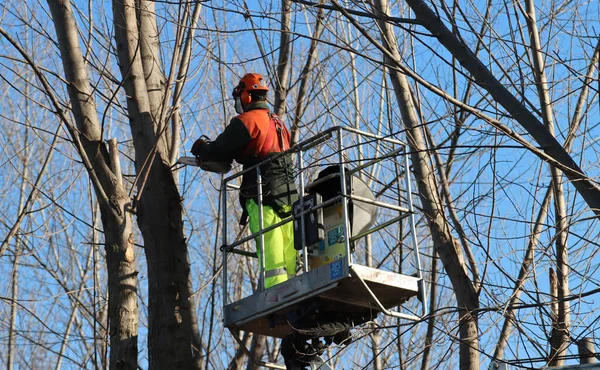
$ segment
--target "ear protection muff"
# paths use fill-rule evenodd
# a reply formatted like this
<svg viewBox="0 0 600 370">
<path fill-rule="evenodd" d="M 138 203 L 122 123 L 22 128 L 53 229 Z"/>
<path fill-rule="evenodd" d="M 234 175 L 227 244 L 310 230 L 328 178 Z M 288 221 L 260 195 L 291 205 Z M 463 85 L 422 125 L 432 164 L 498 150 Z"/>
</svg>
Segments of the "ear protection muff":
<svg viewBox="0 0 600 370">
<path fill-rule="evenodd" d="M 252 98 L 249 92 L 243 89 L 240 95 L 240 99 L 243 104 L 246 105 L 250 104 L 252 102 Z"/>
</svg>

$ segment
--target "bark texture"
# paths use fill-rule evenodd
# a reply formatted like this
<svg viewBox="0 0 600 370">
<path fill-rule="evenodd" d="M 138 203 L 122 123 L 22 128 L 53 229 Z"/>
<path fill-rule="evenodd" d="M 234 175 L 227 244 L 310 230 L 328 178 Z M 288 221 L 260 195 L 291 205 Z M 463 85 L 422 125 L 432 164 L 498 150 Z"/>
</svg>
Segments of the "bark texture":
<svg viewBox="0 0 600 370">
<path fill-rule="evenodd" d="M 131 0 L 114 0 L 113 11 L 119 64 L 127 97 L 127 107 L 135 152 L 135 163 L 137 175 L 136 185 L 138 193 L 136 197 L 137 221 L 143 237 L 148 267 L 149 291 L 149 369 L 189 369 L 198 368 L 194 359 L 198 351 L 193 346 L 194 327 L 190 294 L 190 270 L 186 243 L 183 233 L 182 208 L 180 196 L 169 163 L 168 140 L 161 140 L 160 122 L 153 119 L 152 108 L 140 51 L 140 40 L 135 3 Z M 151 55 L 158 55 L 155 50 Z"/>
<path fill-rule="evenodd" d="M 551 187 L 554 194 L 554 213 L 556 221 L 555 226 L 556 233 L 555 244 L 555 252 L 557 269 L 559 309 L 556 324 L 552 330 L 550 348 L 551 366 L 561 366 L 565 363 L 562 358 L 566 353 L 569 340 L 570 314 L 570 303 L 565 299 L 569 294 L 569 278 L 567 234 L 568 222 L 564 194 L 562 173 L 554 165 L 550 165 L 551 180 Z M 546 75 L 541 43 L 537 26 L 537 20 L 534 1 L 526 0 L 526 18 L 530 39 L 530 45 L 533 62 L 533 70 L 540 103 L 543 122 L 549 133 L 554 137 L 554 112 Z"/>
<path fill-rule="evenodd" d="M 411 158 L 420 199 L 432 236 L 434 247 L 441 260 L 451 282 L 458 306 L 459 316 L 460 358 L 460 370 L 475 370 L 480 368 L 478 330 L 477 317 L 475 311 L 479 306 L 478 295 L 469 275 L 460 244 L 451 234 L 451 228 L 444 214 L 443 203 L 438 190 L 438 185 L 427 154 L 427 146 L 417 116 L 413 98 L 408 81 L 405 76 L 395 69 L 389 68 L 389 75 L 404 124 L 407 129 L 407 140 L 411 150 Z M 394 65 L 399 64 L 401 60 L 393 31 L 388 23 L 379 19 L 378 23 L 385 48 L 391 52 L 385 56 L 387 65 Z M 375 0 L 375 6 L 380 13 L 388 15 L 388 5 L 386 0 Z"/>
<path fill-rule="evenodd" d="M 59 45 L 73 113 L 77 127 L 70 127 L 68 121 L 69 130 L 83 160 L 90 176 L 99 202 L 104 231 L 108 276 L 110 331 L 110 369 L 137 369 L 138 306 L 137 301 L 137 273 L 135 264 L 130 200 L 119 179 L 121 174 L 116 174 L 111 170 L 108 150 L 102 139 L 102 135 L 85 63 L 79 44 L 79 39 L 72 9 L 69 0 L 48 0 L 55 27 Z"/>
<path fill-rule="evenodd" d="M 280 44 L 280 48 L 277 67 L 274 94 L 275 98 L 274 107 L 274 112 L 282 118 L 286 112 L 286 106 L 285 104 L 289 82 L 289 75 L 291 67 L 290 62 L 290 55 L 291 41 L 290 37 L 291 25 L 291 0 L 281 0 L 281 23 Z"/>
</svg>

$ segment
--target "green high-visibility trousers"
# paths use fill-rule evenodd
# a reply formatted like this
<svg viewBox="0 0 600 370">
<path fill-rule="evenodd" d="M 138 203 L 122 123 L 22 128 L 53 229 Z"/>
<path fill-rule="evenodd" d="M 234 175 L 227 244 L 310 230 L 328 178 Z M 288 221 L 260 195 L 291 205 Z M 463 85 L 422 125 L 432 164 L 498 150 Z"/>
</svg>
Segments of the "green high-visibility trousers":
<svg viewBox="0 0 600 370">
<path fill-rule="evenodd" d="M 291 221 L 264 234 L 265 268 L 265 289 L 281 283 L 294 276 L 296 272 L 296 260 L 297 252 L 294 247 L 293 230 L 293 224 Z M 259 232 L 259 208 L 255 201 L 251 199 L 246 201 L 246 207 L 249 217 L 249 226 L 252 233 Z M 282 221 L 282 220 L 272 207 L 268 206 L 263 206 L 263 229 Z M 256 241 L 258 255 L 260 260 L 259 238 L 257 236 Z"/>
</svg>

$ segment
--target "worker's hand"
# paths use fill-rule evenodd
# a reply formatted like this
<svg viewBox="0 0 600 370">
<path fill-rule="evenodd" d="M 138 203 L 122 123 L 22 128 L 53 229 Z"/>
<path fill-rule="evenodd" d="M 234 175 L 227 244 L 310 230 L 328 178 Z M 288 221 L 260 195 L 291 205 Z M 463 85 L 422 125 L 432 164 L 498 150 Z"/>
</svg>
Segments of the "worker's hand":
<svg viewBox="0 0 600 370">
<path fill-rule="evenodd" d="M 195 142 L 192 147 L 191 152 L 194 156 L 200 156 L 201 154 L 208 145 L 208 139 L 204 136 L 202 136 L 202 137 L 195 141 Z"/>
</svg>

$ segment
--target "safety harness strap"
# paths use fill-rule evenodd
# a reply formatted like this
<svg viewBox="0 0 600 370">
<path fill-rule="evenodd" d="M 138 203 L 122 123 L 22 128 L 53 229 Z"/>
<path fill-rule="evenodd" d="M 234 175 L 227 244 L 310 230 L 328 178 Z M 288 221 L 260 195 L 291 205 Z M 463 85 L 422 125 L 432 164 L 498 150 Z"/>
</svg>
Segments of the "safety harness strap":
<svg viewBox="0 0 600 370">
<path fill-rule="evenodd" d="M 278 116 L 269 112 L 269 122 L 266 137 L 261 148 L 257 152 L 257 156 L 261 159 L 265 158 L 268 153 L 278 152 L 282 152 L 289 149 L 289 133 Z"/>
</svg>

